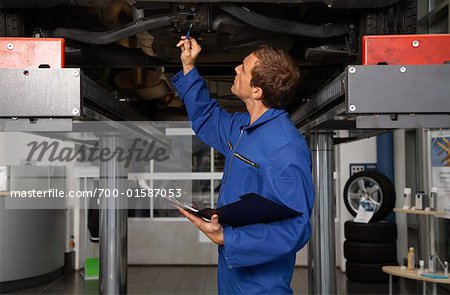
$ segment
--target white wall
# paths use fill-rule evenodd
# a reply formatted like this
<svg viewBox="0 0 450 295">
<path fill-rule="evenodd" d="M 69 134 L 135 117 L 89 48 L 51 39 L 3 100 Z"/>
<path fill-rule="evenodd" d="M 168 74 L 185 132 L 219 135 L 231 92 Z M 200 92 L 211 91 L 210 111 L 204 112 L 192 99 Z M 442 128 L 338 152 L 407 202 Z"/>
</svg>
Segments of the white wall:
<svg viewBox="0 0 450 295">
<path fill-rule="evenodd" d="M 31 148 L 26 145 L 35 140 L 40 142 L 45 140 L 51 142 L 55 139 L 53 139 L 24 132 L 0 132 L 0 166 L 5 166 L 9 165 L 14 166 L 23 164 Z M 75 190 L 79 189 L 78 184 L 78 180 L 71 177 L 74 169 L 76 169 L 77 162 L 71 163 L 52 162 L 48 161 L 48 157 L 49 153 L 47 152 L 40 162 L 35 163 L 38 166 L 66 166 L 66 190 Z M 71 232 L 74 230 L 73 222 L 78 219 L 74 218 L 71 220 L 67 220 L 68 225 L 66 229 L 65 239 L 64 243 L 66 252 L 71 251 L 69 244 L 71 235 L 75 235 L 75 250 L 78 254 L 78 248 L 80 244 L 78 238 L 78 233 Z M 74 143 L 59 141 L 59 149 L 66 147 L 73 147 Z M 73 204 L 76 200 L 66 199 L 67 204 Z M 38 153 L 36 153 L 34 158 L 36 158 Z M 66 215 L 71 217 L 74 215 Z"/>
<path fill-rule="evenodd" d="M 345 271 L 345 263 L 346 261 L 343 254 L 343 244 L 345 240 L 344 231 L 344 223 L 348 220 L 353 219 L 353 216 L 350 214 L 345 206 L 343 192 L 346 181 L 350 178 L 349 163 L 376 163 L 376 137 L 371 138 L 365 139 L 353 142 L 340 144 L 335 146 L 336 180 L 336 194 L 338 202 L 336 208 L 337 212 L 336 221 L 336 264 L 340 267 L 342 271 Z M 342 136 L 346 131 L 341 131 Z"/>
<path fill-rule="evenodd" d="M 5 158 L 5 144 L 4 144 L 6 140 L 6 134 L 4 132 L 0 132 L 0 165 L 5 166 L 6 161 Z"/>
<path fill-rule="evenodd" d="M 64 254 L 66 242 L 66 218 L 65 211 L 61 210 L 29 210 L 25 209 L 21 210 L 13 210 L 5 209 L 5 196 L 0 196 L 0 243 L 1 264 L 0 279 L 2 282 L 28 278 L 49 273 L 58 269 L 64 265 Z M 26 159 L 29 149 L 26 144 L 34 140 L 42 140 L 42 138 L 34 135 L 14 132 L 0 132 L 0 166 L 6 166 L 10 165 L 15 166 L 20 165 L 22 160 Z M 43 166 L 48 166 L 53 164 L 47 162 L 39 164 Z M 36 179 L 32 179 L 31 182 L 35 183 Z"/>
</svg>

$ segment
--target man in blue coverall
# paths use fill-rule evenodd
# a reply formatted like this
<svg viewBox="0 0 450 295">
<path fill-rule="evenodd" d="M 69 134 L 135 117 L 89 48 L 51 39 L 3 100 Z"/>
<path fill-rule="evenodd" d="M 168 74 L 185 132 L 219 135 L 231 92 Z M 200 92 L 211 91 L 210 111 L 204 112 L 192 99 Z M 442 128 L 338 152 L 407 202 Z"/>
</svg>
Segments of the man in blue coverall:
<svg viewBox="0 0 450 295">
<path fill-rule="evenodd" d="M 292 123 L 284 108 L 288 100 L 293 94 L 299 78 L 299 71 L 293 60 L 285 52 L 266 46 L 260 46 L 244 59 L 243 63 L 235 68 L 236 76 L 230 91 L 243 101 L 248 112 L 231 114 L 222 109 L 216 101 L 211 99 L 205 82 L 200 76 L 195 67 L 195 62 L 201 50 L 201 46 L 192 38 L 182 38 L 177 45 L 181 51 L 182 71 L 173 78 L 173 82 L 186 108 L 194 131 L 200 139 L 223 154 L 226 158 L 223 177 L 219 194 L 218 207 L 237 201 L 241 195 L 253 192 L 298 211 L 303 215 L 281 221 L 265 224 L 255 224 L 235 228 L 221 225 L 216 214 L 209 223 L 183 209 L 179 210 L 212 241 L 219 245 L 218 272 L 218 294 L 292 294 L 290 285 L 295 263 L 296 252 L 300 250 L 310 238 L 311 230 L 309 221 L 314 202 L 314 188 L 311 175 L 311 161 L 310 152 L 304 139 Z"/>
</svg>

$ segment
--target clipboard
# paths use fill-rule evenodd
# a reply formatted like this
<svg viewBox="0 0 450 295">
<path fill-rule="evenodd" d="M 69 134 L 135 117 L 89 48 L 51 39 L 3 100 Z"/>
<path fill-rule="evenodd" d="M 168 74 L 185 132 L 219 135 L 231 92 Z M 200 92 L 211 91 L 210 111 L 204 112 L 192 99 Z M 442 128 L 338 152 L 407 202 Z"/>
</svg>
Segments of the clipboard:
<svg viewBox="0 0 450 295">
<path fill-rule="evenodd" d="M 217 214 L 219 217 L 219 221 L 222 225 L 236 227 L 260 223 L 271 223 L 303 215 L 302 213 L 294 210 L 287 206 L 273 201 L 263 197 L 255 193 L 250 193 L 239 197 L 238 201 L 226 205 L 218 208 L 217 209 L 207 208 L 199 210 L 199 209 L 189 206 L 173 198 L 165 198 L 170 202 L 208 221 L 211 220 L 212 215 Z"/>
</svg>

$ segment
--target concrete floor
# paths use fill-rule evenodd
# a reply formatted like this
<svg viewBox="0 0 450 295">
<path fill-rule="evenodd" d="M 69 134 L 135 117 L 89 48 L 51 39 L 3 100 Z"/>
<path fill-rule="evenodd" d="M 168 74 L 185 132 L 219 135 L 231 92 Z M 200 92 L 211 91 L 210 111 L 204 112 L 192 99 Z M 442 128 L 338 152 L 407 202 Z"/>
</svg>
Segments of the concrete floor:
<svg viewBox="0 0 450 295">
<path fill-rule="evenodd" d="M 217 288 L 216 267 L 212 266 L 130 266 L 128 269 L 128 294 L 181 294 L 185 295 L 194 294 L 217 294 Z M 73 272 L 65 275 L 53 282 L 38 287 L 12 292 L 8 294 L 98 294 L 98 280 L 85 281 L 78 272 Z M 337 290 L 338 294 L 388 294 L 388 284 L 370 284 L 347 281 L 345 274 L 337 270 Z M 294 294 L 308 294 L 308 272 L 307 268 L 299 267 L 295 269 L 291 286 L 294 290 Z M 400 279 L 398 282 L 394 283 L 394 294 L 421 294 L 422 290 L 422 284 L 411 280 Z M 449 292 L 442 288 L 438 288 L 438 294 L 449 294 Z"/>
</svg>

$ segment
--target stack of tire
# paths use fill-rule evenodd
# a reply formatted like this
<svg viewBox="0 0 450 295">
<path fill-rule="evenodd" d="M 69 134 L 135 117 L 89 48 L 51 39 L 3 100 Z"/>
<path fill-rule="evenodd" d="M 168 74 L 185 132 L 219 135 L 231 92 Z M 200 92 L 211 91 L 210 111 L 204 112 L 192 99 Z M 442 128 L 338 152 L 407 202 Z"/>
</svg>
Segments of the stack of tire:
<svg viewBox="0 0 450 295">
<path fill-rule="evenodd" d="M 348 279 L 352 281 L 372 283 L 381 283 L 388 282 L 389 276 L 382 272 L 382 267 L 389 265 L 398 265 L 397 260 L 396 249 L 397 229 L 396 224 L 381 219 L 385 218 L 393 209 L 395 202 L 395 191 L 394 187 L 388 178 L 380 172 L 374 171 L 364 171 L 355 174 L 348 180 L 344 190 L 344 199 L 346 207 L 354 217 L 357 213 L 358 204 L 355 204 L 355 196 L 361 193 L 361 198 L 373 198 L 381 204 L 369 223 L 358 223 L 351 221 L 346 221 L 344 231 L 346 241 L 344 243 L 344 256 L 347 260 L 346 265 L 346 274 Z M 367 191 L 372 192 L 371 196 L 367 196 Z M 380 191 L 374 193 L 375 189 Z M 362 191 L 358 188 L 362 186 Z"/>
<path fill-rule="evenodd" d="M 389 276 L 382 272 L 382 266 L 391 265 L 397 265 L 396 250 L 396 245 L 397 231 L 396 224 L 385 221 L 380 221 L 366 224 L 362 223 L 356 223 L 348 220 L 345 224 L 345 229 L 344 256 L 347 260 L 346 265 L 346 274 L 348 279 L 353 281 L 373 283 L 381 283 L 388 282 Z"/>
</svg>

